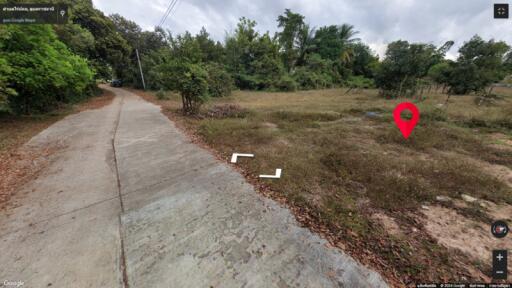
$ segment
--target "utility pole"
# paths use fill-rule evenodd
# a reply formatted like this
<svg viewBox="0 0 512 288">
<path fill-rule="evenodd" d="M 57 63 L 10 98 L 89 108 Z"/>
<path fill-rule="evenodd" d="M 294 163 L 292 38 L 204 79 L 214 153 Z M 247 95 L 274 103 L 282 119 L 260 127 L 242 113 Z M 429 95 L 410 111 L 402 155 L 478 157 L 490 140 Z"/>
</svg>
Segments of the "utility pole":
<svg viewBox="0 0 512 288">
<path fill-rule="evenodd" d="M 146 87 L 145 82 L 142 69 L 139 55 L 138 49 L 136 49 L 136 54 L 138 62 L 140 72 L 141 76 L 142 84 L 143 84 L 143 88 L 145 91 Z"/>
</svg>

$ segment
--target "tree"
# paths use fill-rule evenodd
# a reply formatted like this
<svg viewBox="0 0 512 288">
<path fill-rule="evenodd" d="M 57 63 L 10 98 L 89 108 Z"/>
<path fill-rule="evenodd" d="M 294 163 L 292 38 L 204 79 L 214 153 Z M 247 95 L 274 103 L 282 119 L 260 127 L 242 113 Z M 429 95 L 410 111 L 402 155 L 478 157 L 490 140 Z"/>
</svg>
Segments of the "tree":
<svg viewBox="0 0 512 288">
<path fill-rule="evenodd" d="M 207 101 L 208 97 L 208 74 L 200 65 L 187 63 L 183 63 L 180 70 L 184 73 L 178 78 L 178 83 L 177 87 L 182 97 L 183 111 L 186 114 L 196 114 L 203 103 Z"/>
<path fill-rule="evenodd" d="M 341 77 L 335 64 L 333 61 L 327 59 L 323 59 L 319 54 L 313 53 L 307 55 L 304 66 L 299 67 L 291 74 L 301 89 L 311 89 L 328 88 L 341 83 Z"/>
<path fill-rule="evenodd" d="M 304 16 L 297 13 L 293 13 L 290 9 L 286 9 L 284 15 L 280 15 L 277 20 L 279 28 L 282 28 L 282 31 L 278 33 L 279 42 L 283 51 L 283 58 L 285 66 L 288 72 L 294 67 L 299 56 L 299 52 L 297 48 L 296 43 L 301 43 L 300 37 L 301 33 L 304 34 L 305 25 L 304 20 Z M 309 27 L 306 29 L 309 30 Z"/>
<path fill-rule="evenodd" d="M 187 59 L 173 59 L 170 61 L 159 65 L 154 69 L 166 76 L 162 78 L 162 88 L 169 90 L 174 90 L 180 92 L 182 99 L 182 109 L 184 114 L 190 115 L 198 113 L 201 105 L 208 100 L 208 74 L 201 64 L 188 62 Z"/>
<path fill-rule="evenodd" d="M 252 20 L 242 17 L 237 25 L 237 28 L 232 35 L 226 35 L 226 63 L 229 71 L 233 74 L 235 78 L 239 78 L 239 75 L 245 74 L 250 61 L 252 60 L 249 54 L 248 56 L 249 47 L 253 41 L 259 37 L 259 34 L 255 31 L 256 22 Z"/>
<path fill-rule="evenodd" d="M 109 16 L 109 17 L 113 24 L 116 31 L 120 33 L 122 37 L 126 40 L 131 47 L 139 48 L 141 45 L 141 38 L 142 30 L 140 26 L 134 22 L 127 19 L 118 14 L 113 14 Z"/>
<path fill-rule="evenodd" d="M 200 45 L 192 35 L 187 31 L 183 35 L 179 35 L 174 39 L 172 40 L 171 44 L 172 52 L 172 56 L 176 58 L 176 59 L 180 59 L 190 63 L 194 63 L 196 64 L 201 62 L 203 58 L 203 53 L 201 49 Z"/>
<path fill-rule="evenodd" d="M 111 78 L 110 72 L 113 70 L 117 77 L 124 78 L 129 66 L 129 58 L 132 52 L 132 48 L 119 32 L 117 32 L 113 22 L 100 11 L 93 7 L 91 1 L 75 1 L 72 6 L 71 19 L 73 23 L 77 24 L 86 29 L 93 35 L 95 39 L 93 51 L 88 58 L 91 64 L 95 69 L 100 78 Z"/>
<path fill-rule="evenodd" d="M 504 78 L 507 72 L 504 63 L 506 53 L 511 49 L 505 42 L 496 42 L 492 39 L 486 42 L 480 36 L 474 36 L 471 40 L 465 43 L 459 50 L 460 54 L 456 63 L 454 63 L 447 82 L 450 94 L 466 94 L 470 92 L 482 92 L 486 95 L 485 88 L 491 84 Z"/>
<path fill-rule="evenodd" d="M 352 50 L 352 58 L 349 67 L 353 74 L 357 76 L 363 76 L 366 78 L 373 78 L 377 68 L 379 59 L 367 45 L 360 42 L 357 42 L 350 45 L 350 49 Z"/>
<path fill-rule="evenodd" d="M 352 25 L 344 24 L 340 26 L 333 25 L 322 27 L 317 30 L 315 34 L 315 52 L 319 54 L 322 58 L 334 61 L 342 59 L 345 61 L 349 60 L 351 53 L 351 45 L 360 39 L 353 37 L 358 34 Z"/>
<path fill-rule="evenodd" d="M 27 26 L 9 25 L 0 28 L 0 68 L 2 76 L 0 80 L 0 90 L 4 97 L 7 96 L 8 105 L 13 112 L 20 114 L 42 113 L 50 111 L 56 107 L 58 103 L 67 103 L 79 101 L 90 95 L 94 74 L 88 67 L 86 60 L 76 55 L 72 54 L 64 44 L 60 42 L 50 25 L 39 25 Z"/>
<path fill-rule="evenodd" d="M 94 55 L 95 38 L 88 30 L 83 28 L 79 25 L 75 24 L 68 24 L 66 25 L 55 25 L 54 29 L 59 38 L 59 40 L 66 44 L 69 49 L 74 53 L 79 55 L 85 58 L 88 58 Z"/>
<path fill-rule="evenodd" d="M 148 75 L 151 68 L 155 65 L 154 60 L 158 59 L 158 57 L 154 57 L 154 53 L 162 48 L 167 46 L 165 31 L 158 27 L 154 31 L 142 31 L 142 28 L 134 22 L 126 19 L 118 14 L 114 14 L 109 16 L 116 30 L 127 42 L 130 47 L 131 52 L 124 68 L 123 79 L 125 83 L 131 84 L 138 88 L 143 87 L 140 74 L 136 50 L 139 52 L 139 57 L 144 65 L 141 65 L 144 74 Z M 146 77 L 148 87 L 153 87 L 152 85 L 153 79 Z M 146 59 L 147 57 L 152 57 L 148 62 Z"/>
<path fill-rule="evenodd" d="M 453 62 L 449 61 L 443 61 L 431 67 L 428 72 L 428 76 L 432 81 L 438 85 L 444 85 L 448 83 L 451 76 L 449 75 L 453 72 L 452 71 Z"/>
<path fill-rule="evenodd" d="M 315 50 L 315 46 L 314 39 L 315 29 L 310 27 L 307 23 L 301 29 L 296 40 L 296 46 L 298 47 L 297 66 L 305 65 L 305 59 L 308 54 Z"/>
<path fill-rule="evenodd" d="M 381 94 L 387 97 L 393 98 L 400 97 L 412 97 L 416 92 L 419 79 L 425 77 L 432 66 L 436 64 L 438 52 L 435 46 L 428 44 L 416 43 L 410 44 L 409 42 L 400 40 L 390 43 L 387 49 L 385 58 L 379 67 L 376 76 L 376 84 L 381 90 Z"/>
<path fill-rule="evenodd" d="M 208 92 L 209 96 L 214 97 L 220 97 L 229 96 L 231 93 L 233 85 L 233 80 L 230 74 L 226 71 L 222 65 L 214 62 L 211 62 L 205 66 L 208 76 L 207 80 L 208 84 Z"/>
<path fill-rule="evenodd" d="M 17 96 L 17 92 L 12 88 L 9 87 L 8 82 L 7 82 L 9 78 L 8 75 L 12 73 L 12 69 L 8 64 L 6 59 L 0 58 L 0 112 L 2 111 L 6 111 L 10 110 L 9 108 L 7 99 L 10 97 L 14 97 Z"/>
<path fill-rule="evenodd" d="M 507 73 L 512 74 L 512 50 L 506 54 L 504 61 L 504 67 Z"/>
<path fill-rule="evenodd" d="M 265 89 L 272 88 L 275 81 L 281 78 L 283 71 L 282 63 L 280 59 L 279 48 L 279 44 L 275 39 L 271 38 L 268 32 L 261 36 L 255 31 L 256 22 L 242 17 L 233 35 L 228 35 L 226 42 L 226 60 L 228 71 L 232 73 L 235 80 L 235 84 L 242 89 Z"/>
<path fill-rule="evenodd" d="M 224 48 L 220 42 L 216 42 L 211 39 L 209 34 L 204 27 L 203 27 L 199 33 L 195 38 L 199 45 L 200 49 L 202 53 L 202 62 L 215 62 L 219 63 L 224 61 Z"/>
</svg>

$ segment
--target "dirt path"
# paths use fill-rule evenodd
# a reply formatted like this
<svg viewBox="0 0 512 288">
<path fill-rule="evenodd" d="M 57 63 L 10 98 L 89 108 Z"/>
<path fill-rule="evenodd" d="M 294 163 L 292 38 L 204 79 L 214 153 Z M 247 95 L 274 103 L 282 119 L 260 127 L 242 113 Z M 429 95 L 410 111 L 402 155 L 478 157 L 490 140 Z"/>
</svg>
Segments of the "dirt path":
<svg viewBox="0 0 512 288">
<path fill-rule="evenodd" d="M 378 274 L 359 265 L 349 256 L 327 247 L 326 241 L 299 226 L 287 209 L 261 196 L 235 171 L 192 143 L 161 113 L 159 108 L 124 90 L 109 88 L 118 95 L 110 106 L 67 117 L 32 139 L 28 145 L 45 145 L 57 143 L 66 147 L 53 155 L 49 168 L 15 195 L 9 209 L 0 212 L 0 288 L 5 280 L 25 282 L 25 287 L 225 287 L 382 287 L 387 286 Z"/>
</svg>

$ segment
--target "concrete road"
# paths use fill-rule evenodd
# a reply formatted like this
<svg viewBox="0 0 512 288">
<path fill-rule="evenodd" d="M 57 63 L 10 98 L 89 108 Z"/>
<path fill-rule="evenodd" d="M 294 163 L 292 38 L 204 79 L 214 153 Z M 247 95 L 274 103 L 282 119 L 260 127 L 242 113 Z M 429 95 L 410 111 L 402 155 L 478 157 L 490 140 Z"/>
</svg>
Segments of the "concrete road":
<svg viewBox="0 0 512 288">
<path fill-rule="evenodd" d="M 26 144 L 35 146 L 58 142 L 67 147 L 54 155 L 50 167 L 38 178 L 24 186 L 12 199 L 14 206 L 0 213 L 0 286 L 17 281 L 23 282 L 25 287 L 309 287 L 387 287 L 379 275 L 357 263 L 350 256 L 325 246 L 326 241 L 306 229 L 301 228 L 287 209 L 261 196 L 231 167 L 218 161 L 206 151 L 193 144 L 160 112 L 160 108 L 124 90 L 107 87 L 117 95 L 112 104 L 101 109 L 82 112 L 68 117 L 45 130 Z"/>
</svg>

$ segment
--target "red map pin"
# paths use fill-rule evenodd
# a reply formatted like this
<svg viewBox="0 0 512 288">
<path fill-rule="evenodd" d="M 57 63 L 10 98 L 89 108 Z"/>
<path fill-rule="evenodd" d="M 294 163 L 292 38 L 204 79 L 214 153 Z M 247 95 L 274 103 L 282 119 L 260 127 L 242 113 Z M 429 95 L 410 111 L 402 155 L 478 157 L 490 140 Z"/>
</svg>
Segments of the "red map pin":
<svg viewBox="0 0 512 288">
<path fill-rule="evenodd" d="M 397 126 L 400 130 L 404 138 L 407 139 L 410 135 L 419 121 L 420 115 L 419 109 L 413 104 L 409 102 L 405 102 L 399 104 L 395 109 L 393 113 L 394 119 Z M 403 110 L 409 110 L 412 114 L 412 119 L 408 120 L 404 120 L 400 117 Z"/>
</svg>

